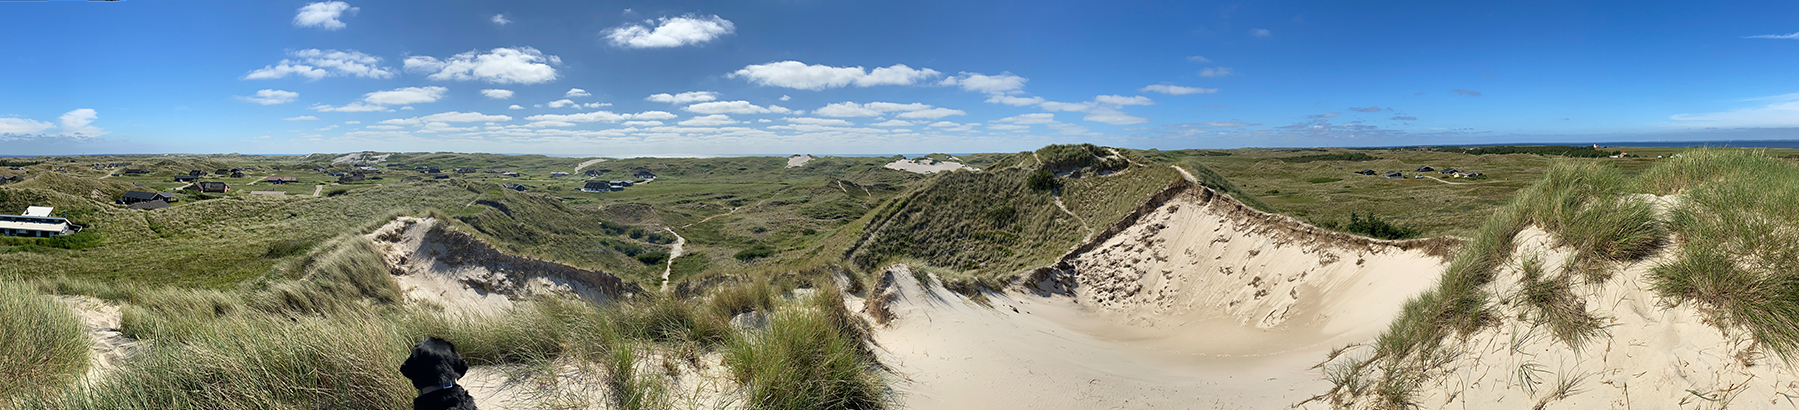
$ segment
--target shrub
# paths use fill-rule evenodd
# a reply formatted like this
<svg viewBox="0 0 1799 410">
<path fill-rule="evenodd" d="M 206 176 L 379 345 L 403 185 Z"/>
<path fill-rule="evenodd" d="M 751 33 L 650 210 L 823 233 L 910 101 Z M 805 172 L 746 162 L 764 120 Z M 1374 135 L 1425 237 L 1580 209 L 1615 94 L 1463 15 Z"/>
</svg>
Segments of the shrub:
<svg viewBox="0 0 1799 410">
<path fill-rule="evenodd" d="M 733 255 L 734 258 L 745 262 L 774 255 L 776 253 L 775 249 L 765 244 L 758 243 L 751 247 L 740 251 Z"/>
<path fill-rule="evenodd" d="M 670 254 L 666 252 L 654 252 L 635 255 L 634 258 L 646 265 L 656 265 L 664 263 L 668 258 Z"/>
<path fill-rule="evenodd" d="M 1356 213 L 1352 213 L 1348 222 L 1344 227 L 1345 231 L 1375 238 L 1393 240 L 1410 238 L 1418 235 L 1416 229 L 1393 225 L 1379 218 L 1371 213 L 1364 217 Z"/>
<path fill-rule="evenodd" d="M 1039 169 L 1030 173 L 1027 180 L 1027 184 L 1034 190 L 1047 190 L 1055 187 L 1055 183 L 1054 174 L 1050 171 L 1046 169 Z"/>
</svg>

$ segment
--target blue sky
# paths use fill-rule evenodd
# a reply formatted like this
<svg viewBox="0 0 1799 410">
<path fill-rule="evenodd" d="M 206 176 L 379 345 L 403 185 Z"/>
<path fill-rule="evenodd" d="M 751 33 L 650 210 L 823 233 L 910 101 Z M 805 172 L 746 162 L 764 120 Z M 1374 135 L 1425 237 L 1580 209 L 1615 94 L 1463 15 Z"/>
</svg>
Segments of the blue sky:
<svg viewBox="0 0 1799 410">
<path fill-rule="evenodd" d="M 1018 151 L 1067 141 L 1162 149 L 1261 146 L 1367 146 L 1546 141 L 1580 142 L 1799 138 L 1799 78 L 1791 74 L 1799 55 L 1799 2 L 1502 2 L 1178 2 L 924 1 L 892 2 L 785 0 L 716 2 L 280 1 L 134 1 L 0 1 L 0 33 L 12 40 L 0 60 L 0 155 L 104 153 L 298 153 L 361 151 L 444 151 L 616 156 L 656 155 L 849 154 Z"/>
</svg>

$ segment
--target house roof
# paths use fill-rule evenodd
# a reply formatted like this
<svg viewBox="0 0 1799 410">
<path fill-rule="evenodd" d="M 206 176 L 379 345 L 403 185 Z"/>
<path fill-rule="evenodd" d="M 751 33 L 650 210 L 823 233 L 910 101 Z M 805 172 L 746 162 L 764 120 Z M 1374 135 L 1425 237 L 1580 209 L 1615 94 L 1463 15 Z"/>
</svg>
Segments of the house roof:
<svg viewBox="0 0 1799 410">
<path fill-rule="evenodd" d="M 128 199 L 145 200 L 154 200 L 159 198 L 158 194 L 153 192 L 133 191 L 128 191 L 122 195 L 122 198 Z"/>
<path fill-rule="evenodd" d="M 23 216 L 40 217 L 50 217 L 53 211 L 53 207 L 28 206 Z"/>
<path fill-rule="evenodd" d="M 171 207 L 168 203 L 161 200 L 154 200 L 150 201 L 146 201 L 137 203 L 130 206 L 129 209 L 142 209 L 146 210 L 153 209 L 161 209 Z"/>
</svg>

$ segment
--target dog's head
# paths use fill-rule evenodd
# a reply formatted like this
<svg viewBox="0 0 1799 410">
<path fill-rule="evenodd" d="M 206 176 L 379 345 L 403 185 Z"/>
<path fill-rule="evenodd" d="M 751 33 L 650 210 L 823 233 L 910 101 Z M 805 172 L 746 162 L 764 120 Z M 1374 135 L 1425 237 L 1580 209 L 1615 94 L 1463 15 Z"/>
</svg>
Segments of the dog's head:
<svg viewBox="0 0 1799 410">
<path fill-rule="evenodd" d="M 434 386 L 451 386 L 468 371 L 468 367 L 462 356 L 457 352 L 453 343 L 434 337 L 430 337 L 414 345 L 409 358 L 400 366 L 400 372 L 411 381 L 414 387 L 421 389 Z"/>
</svg>

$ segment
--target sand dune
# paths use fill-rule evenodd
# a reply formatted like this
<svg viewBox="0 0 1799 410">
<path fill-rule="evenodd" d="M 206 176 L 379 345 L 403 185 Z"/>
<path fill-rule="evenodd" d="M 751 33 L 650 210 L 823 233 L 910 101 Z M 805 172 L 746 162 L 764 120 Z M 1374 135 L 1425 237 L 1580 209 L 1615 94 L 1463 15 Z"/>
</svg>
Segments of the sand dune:
<svg viewBox="0 0 1799 410">
<path fill-rule="evenodd" d="M 1240 204 L 1201 188 L 1186 185 L 1164 193 L 1130 218 L 1004 294 L 987 295 L 994 307 L 983 307 L 936 284 L 919 284 L 904 265 L 891 268 L 892 298 L 886 307 L 896 318 L 874 335 L 884 360 L 902 379 L 897 385 L 908 408 L 1286 408 L 1330 389 L 1313 368 L 1331 348 L 1368 339 L 1383 329 L 1407 298 L 1430 286 L 1444 265 L 1419 244 L 1304 235 L 1306 227 L 1247 214 Z"/>
</svg>

